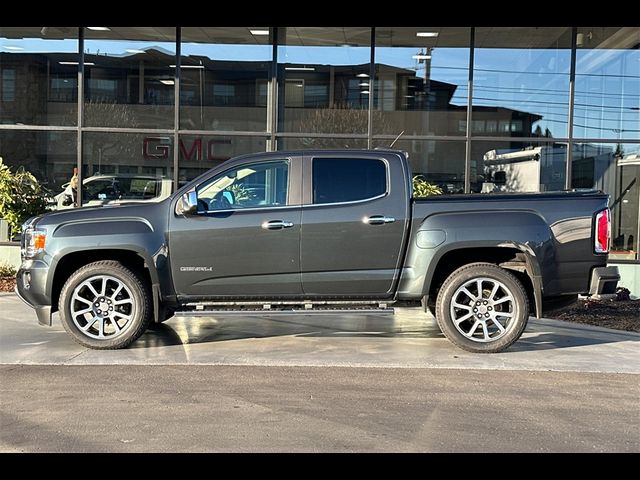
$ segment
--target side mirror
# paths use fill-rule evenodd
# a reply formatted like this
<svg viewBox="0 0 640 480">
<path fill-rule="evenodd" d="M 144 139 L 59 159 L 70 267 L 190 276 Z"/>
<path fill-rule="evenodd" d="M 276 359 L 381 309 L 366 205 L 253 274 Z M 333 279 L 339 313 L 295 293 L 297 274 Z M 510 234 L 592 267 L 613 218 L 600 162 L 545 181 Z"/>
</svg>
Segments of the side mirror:
<svg viewBox="0 0 640 480">
<path fill-rule="evenodd" d="M 197 192 L 194 190 L 192 190 L 187 192 L 182 196 L 181 200 L 178 204 L 177 213 L 186 216 L 195 215 L 197 211 Z"/>
</svg>

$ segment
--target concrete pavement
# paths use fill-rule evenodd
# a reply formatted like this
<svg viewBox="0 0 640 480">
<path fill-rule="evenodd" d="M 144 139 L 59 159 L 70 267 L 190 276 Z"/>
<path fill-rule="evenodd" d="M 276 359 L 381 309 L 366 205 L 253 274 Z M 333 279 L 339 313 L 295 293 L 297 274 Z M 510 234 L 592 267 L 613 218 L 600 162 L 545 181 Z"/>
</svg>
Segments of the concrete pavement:
<svg viewBox="0 0 640 480">
<path fill-rule="evenodd" d="M 0 364 L 129 365 L 172 365 L 189 364 L 212 365 L 301 366 L 338 366 L 392 368 L 454 368 L 504 370 L 640 373 L 640 334 L 586 326 L 554 320 L 531 320 L 523 337 L 507 351 L 500 354 L 481 355 L 468 353 L 457 348 L 444 338 L 433 319 L 418 309 L 397 309 L 396 315 L 354 315 L 220 316 L 207 318 L 173 319 L 164 324 L 153 327 L 128 349 L 116 351 L 101 351 L 89 350 L 75 343 L 64 331 L 56 314 L 53 327 L 38 326 L 34 313 L 13 294 L 0 294 Z"/>
</svg>

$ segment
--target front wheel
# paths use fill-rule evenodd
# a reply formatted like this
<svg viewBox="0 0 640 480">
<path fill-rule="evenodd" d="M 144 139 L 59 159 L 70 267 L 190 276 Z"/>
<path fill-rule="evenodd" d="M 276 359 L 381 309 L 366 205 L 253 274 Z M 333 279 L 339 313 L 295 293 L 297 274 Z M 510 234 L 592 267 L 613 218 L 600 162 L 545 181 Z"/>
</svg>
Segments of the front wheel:
<svg viewBox="0 0 640 480">
<path fill-rule="evenodd" d="M 472 263 L 455 270 L 445 281 L 438 294 L 436 305 L 436 319 L 441 330 L 450 341 L 462 349 L 476 353 L 496 353 L 506 349 L 519 339 L 526 327 L 529 315 L 527 295 L 520 281 L 508 271 L 490 263 Z"/>
<path fill-rule="evenodd" d="M 62 289 L 59 301 L 60 318 L 65 329 L 79 344 L 94 349 L 115 349 L 124 348 L 137 339 L 147 328 L 152 317 L 151 296 L 145 283 L 132 271 L 116 261 L 98 261 L 82 267 L 67 280 Z"/>
</svg>

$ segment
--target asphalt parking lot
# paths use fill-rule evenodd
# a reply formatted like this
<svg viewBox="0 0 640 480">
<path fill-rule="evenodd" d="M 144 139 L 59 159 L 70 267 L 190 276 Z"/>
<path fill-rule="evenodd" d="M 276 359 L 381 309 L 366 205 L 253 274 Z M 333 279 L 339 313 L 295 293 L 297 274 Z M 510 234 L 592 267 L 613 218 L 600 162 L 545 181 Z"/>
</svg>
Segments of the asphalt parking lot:
<svg viewBox="0 0 640 480">
<path fill-rule="evenodd" d="M 521 340 L 502 354 L 474 355 L 458 349 L 442 336 L 434 321 L 417 309 L 398 309 L 396 315 L 225 316 L 193 319 L 173 319 L 150 330 L 126 351 L 92 351 L 75 344 L 54 317 L 54 327 L 39 327 L 33 313 L 12 294 L 0 295 L 0 451 L 422 451 L 640 451 L 640 335 L 550 320 L 531 320 Z"/>
</svg>

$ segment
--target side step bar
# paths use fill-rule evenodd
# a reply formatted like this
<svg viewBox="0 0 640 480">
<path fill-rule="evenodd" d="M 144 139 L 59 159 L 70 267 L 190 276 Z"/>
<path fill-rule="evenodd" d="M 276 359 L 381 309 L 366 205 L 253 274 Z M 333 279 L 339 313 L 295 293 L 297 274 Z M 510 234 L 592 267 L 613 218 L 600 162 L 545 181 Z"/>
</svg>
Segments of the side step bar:
<svg viewBox="0 0 640 480">
<path fill-rule="evenodd" d="M 259 301 L 230 301 L 191 303 L 184 305 L 185 310 L 176 311 L 174 315 L 183 317 L 221 315 L 289 315 L 312 314 L 334 314 L 338 313 L 359 314 L 394 314 L 394 309 L 388 306 L 390 302 L 376 300 L 372 301 L 347 301 L 335 300 L 299 301 L 277 301 L 273 302 Z"/>
<path fill-rule="evenodd" d="M 263 309 L 259 310 L 255 309 L 231 310 L 232 309 L 202 310 L 176 311 L 174 317 L 205 317 L 217 315 L 259 315 L 263 316 L 268 315 L 319 315 L 352 314 L 377 314 L 394 315 L 394 308 L 378 309 L 361 309 L 269 309 Z"/>
</svg>

